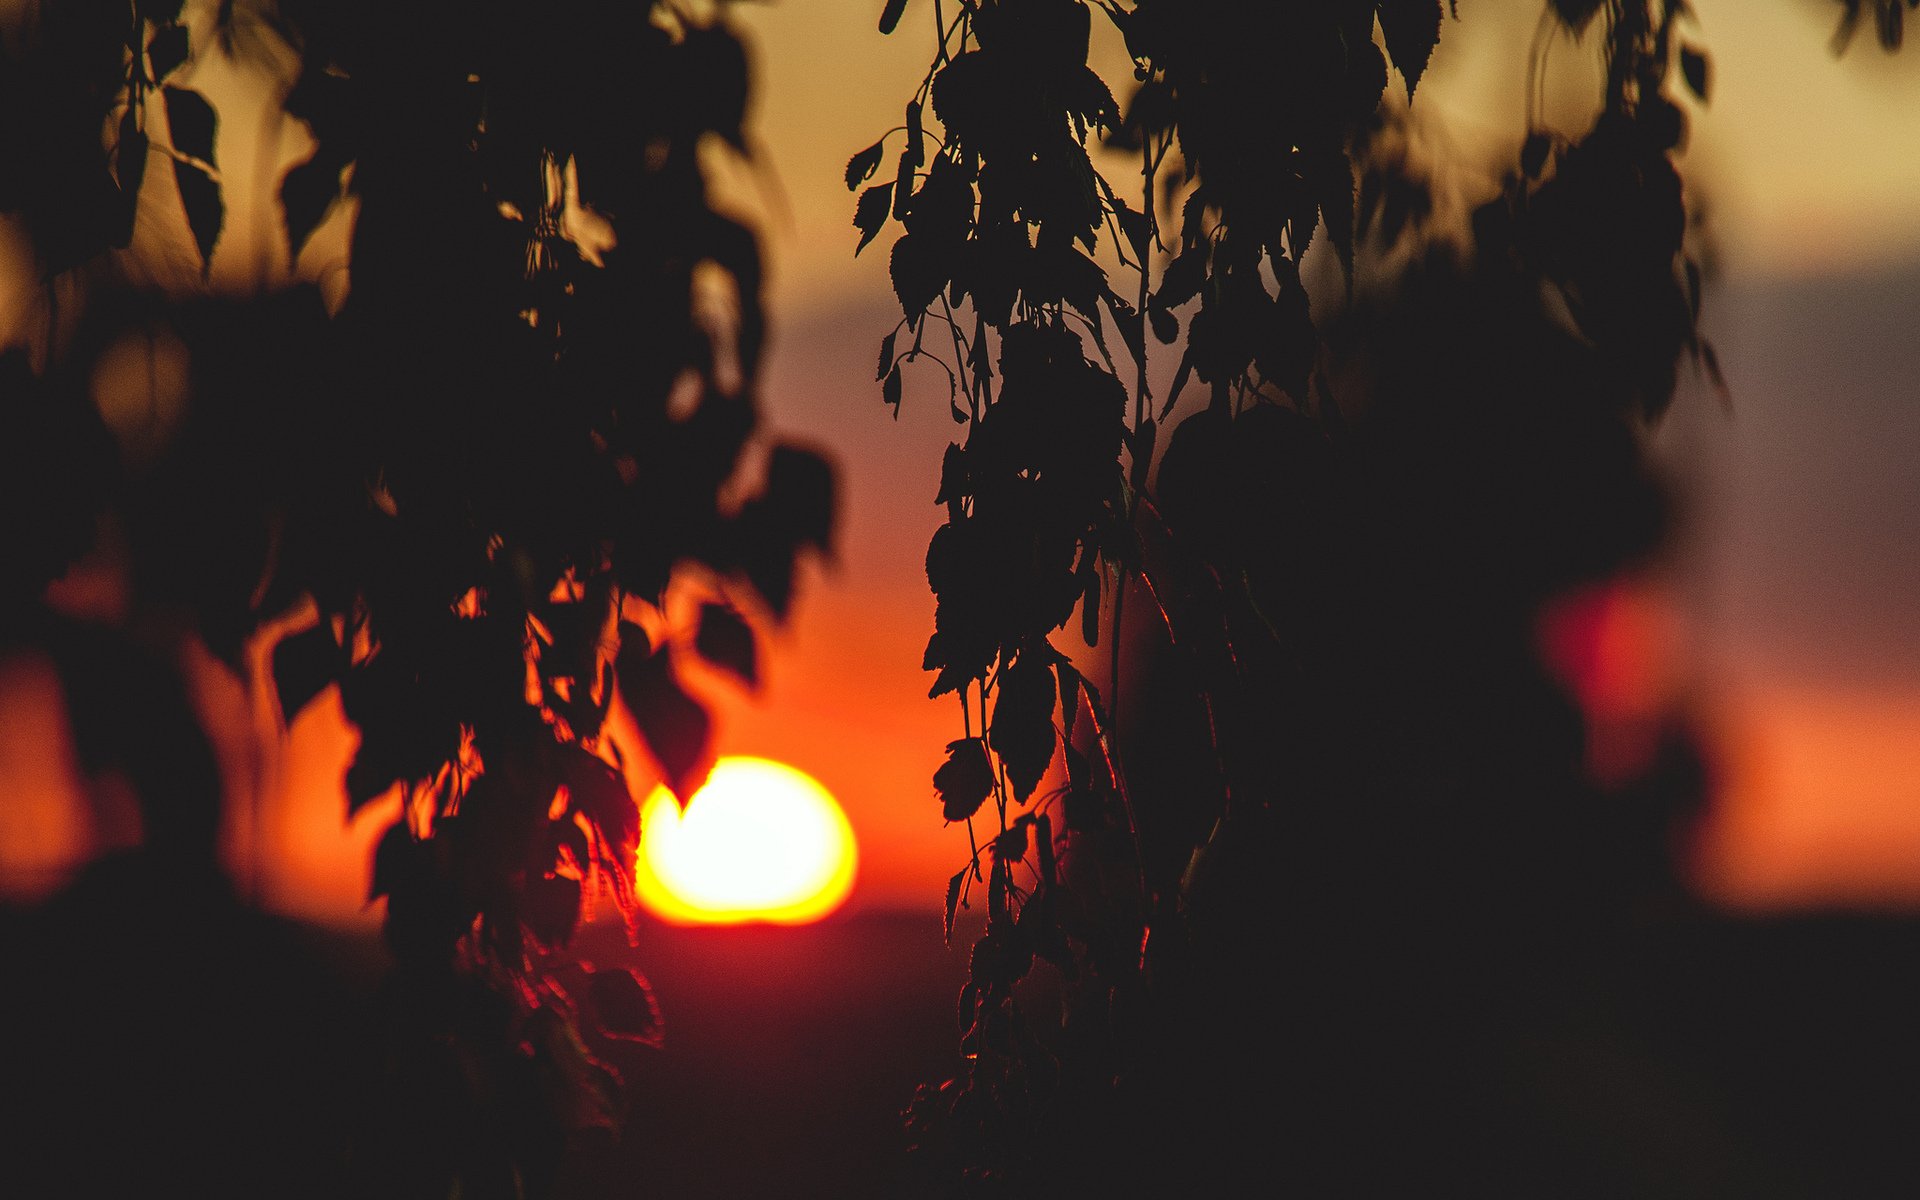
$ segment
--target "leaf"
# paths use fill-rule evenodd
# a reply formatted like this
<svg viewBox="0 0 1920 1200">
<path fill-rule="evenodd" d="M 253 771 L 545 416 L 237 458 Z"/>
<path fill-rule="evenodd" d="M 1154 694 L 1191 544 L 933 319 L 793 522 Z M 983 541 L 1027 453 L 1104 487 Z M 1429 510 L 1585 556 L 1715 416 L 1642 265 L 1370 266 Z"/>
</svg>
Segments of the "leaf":
<svg viewBox="0 0 1920 1200">
<path fill-rule="evenodd" d="M 204 271 L 210 270 L 211 256 L 224 222 L 224 208 L 218 184 L 199 168 L 177 159 L 173 163 L 176 183 L 185 211 L 188 224 L 200 253 Z"/>
<path fill-rule="evenodd" d="M 121 203 L 120 224 L 114 239 L 114 244 L 123 248 L 130 243 L 137 216 L 139 194 L 148 158 L 149 142 L 145 133 L 137 127 L 135 111 L 130 107 L 122 121 L 115 153 L 115 163 Z"/>
<path fill-rule="evenodd" d="M 340 184 L 341 166 L 317 149 L 312 158 L 289 169 L 281 184 L 280 193 L 290 261 L 296 259 L 310 236 L 342 194 Z"/>
<path fill-rule="evenodd" d="M 405 891 L 415 875 L 424 864 L 418 852 L 418 844 L 406 822 L 403 818 L 391 825 L 378 842 L 373 858 L 369 901 L 401 891 Z"/>
<path fill-rule="evenodd" d="M 672 672 L 670 654 L 666 648 L 650 656 L 630 651 L 623 646 L 616 669 L 620 693 L 666 777 L 668 785 L 683 806 L 704 781 L 711 767 L 710 748 L 711 721 L 705 709 L 681 688 Z"/>
<path fill-rule="evenodd" d="M 945 277 L 933 247 L 920 236 L 909 233 L 903 235 L 896 241 L 890 259 L 890 275 L 897 296 L 910 323 L 915 322 L 939 296 L 945 283 Z"/>
<path fill-rule="evenodd" d="M 1150 241 L 1150 224 L 1145 213 L 1133 210 L 1124 200 L 1115 199 L 1115 218 L 1134 251 L 1136 262 L 1145 263 L 1148 257 Z"/>
<path fill-rule="evenodd" d="M 658 1047 L 662 1044 L 664 1030 L 661 1012 L 653 992 L 644 978 L 629 968 L 616 967 L 592 970 L 587 991 L 593 1009 L 596 1027 L 609 1037 Z"/>
<path fill-rule="evenodd" d="M 845 182 L 849 191 L 855 190 L 862 182 L 871 177 L 878 167 L 884 152 L 884 139 L 852 156 L 847 164 L 845 172 Z"/>
<path fill-rule="evenodd" d="M 1052 717 L 1056 695 L 1054 675 L 1043 658 L 1030 650 L 1023 650 L 1017 660 L 1000 672 L 990 734 L 992 748 L 1004 764 L 1015 799 L 1023 804 L 1029 799 L 1052 758 L 1056 740 Z"/>
<path fill-rule="evenodd" d="M 1544 169 L 1552 145 L 1550 135 L 1537 131 L 1530 134 L 1523 144 L 1520 157 L 1521 169 L 1528 179 L 1538 179 Z"/>
<path fill-rule="evenodd" d="M 951 877 L 947 886 L 944 909 L 943 930 L 943 944 L 950 947 L 957 906 L 965 879 L 971 867 L 961 870 Z"/>
<path fill-rule="evenodd" d="M 883 379 L 893 367 L 894 361 L 894 353 L 897 330 L 886 335 L 881 344 L 879 363 L 875 378 L 876 382 Z"/>
<path fill-rule="evenodd" d="M 272 654 L 272 671 L 284 721 L 290 724 L 298 713 L 327 687 L 337 682 L 349 663 L 327 624 L 323 623 L 307 631 L 284 638 L 274 648 Z"/>
<path fill-rule="evenodd" d="M 569 875 L 530 873 L 527 880 L 521 917 L 528 930 L 542 943 L 550 947 L 564 946 L 569 943 L 579 926 L 581 915 L 582 887 L 580 880 Z"/>
<path fill-rule="evenodd" d="M 856 247 L 856 255 L 879 234 L 889 215 L 892 192 L 892 185 L 878 185 L 865 190 L 857 203 L 853 224 L 861 231 L 862 236 Z"/>
<path fill-rule="evenodd" d="M 948 759 L 933 775 L 933 785 L 941 800 L 945 819 L 949 821 L 963 821 L 973 815 L 993 792 L 993 776 L 985 742 L 975 736 L 950 742 L 947 747 Z"/>
<path fill-rule="evenodd" d="M 902 384 L 901 373 L 897 364 L 888 371 L 883 383 L 883 402 L 893 408 L 897 417 L 902 398 Z"/>
<path fill-rule="evenodd" d="M 213 109 L 201 95 L 191 90 L 170 86 L 163 89 L 171 145 L 178 152 L 216 167 L 215 147 L 216 117 Z"/>
<path fill-rule="evenodd" d="M 1709 60 L 1696 48 L 1689 46 L 1682 46 L 1680 61 L 1683 75 L 1690 89 L 1703 103 L 1709 99 L 1711 79 Z"/>
<path fill-rule="evenodd" d="M 891 215 L 896 220 L 904 221 L 910 201 L 915 178 L 916 165 L 913 160 L 915 155 L 910 145 L 901 151 L 891 202 Z"/>
<path fill-rule="evenodd" d="M 151 69 L 151 79 L 156 82 L 164 80 L 189 56 L 189 29 L 184 25 L 169 25 L 159 28 L 148 44 L 147 51 Z"/>
<path fill-rule="evenodd" d="M 1313 173 L 1317 201 L 1331 241 L 1350 281 L 1352 276 L 1355 209 L 1355 190 L 1352 164 L 1345 152 L 1335 152 L 1319 160 Z"/>
<path fill-rule="evenodd" d="M 570 810 L 584 816 L 596 827 L 622 865 L 629 864 L 638 845 L 640 834 L 638 806 L 619 771 L 575 742 L 559 748 L 558 783 L 567 789 Z"/>
<path fill-rule="evenodd" d="M 1441 0 L 1379 0 L 1379 19 L 1389 54 L 1405 79 L 1410 100 L 1439 40 L 1442 15 Z"/>
<path fill-rule="evenodd" d="M 1604 4 L 1605 0 L 1550 0 L 1551 6 L 1563 25 L 1577 37 L 1581 35 Z"/>
<path fill-rule="evenodd" d="M 887 0 L 878 24 L 879 32 L 883 34 L 891 34 L 896 27 L 904 11 L 906 0 Z"/>
<path fill-rule="evenodd" d="M 757 687 L 759 682 L 756 638 L 752 629 L 733 607 L 721 604 L 707 604 L 702 607 L 694 646 L 705 659 L 730 672 L 750 687 Z"/>
</svg>

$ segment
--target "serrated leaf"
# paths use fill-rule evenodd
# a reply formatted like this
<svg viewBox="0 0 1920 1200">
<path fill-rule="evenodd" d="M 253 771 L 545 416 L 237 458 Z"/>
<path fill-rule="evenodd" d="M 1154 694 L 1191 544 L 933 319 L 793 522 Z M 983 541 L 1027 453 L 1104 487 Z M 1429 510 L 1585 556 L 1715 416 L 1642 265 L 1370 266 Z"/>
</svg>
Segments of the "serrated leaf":
<svg viewBox="0 0 1920 1200">
<path fill-rule="evenodd" d="M 210 270 L 211 257 L 223 226 L 225 212 L 218 184 L 201 169 L 176 159 L 173 164 L 176 182 L 189 226 L 202 259 L 203 271 Z"/>
<path fill-rule="evenodd" d="M 215 138 L 217 122 L 214 110 L 200 94 L 187 89 L 169 86 L 163 89 L 171 145 L 178 152 L 213 166 L 218 165 L 215 155 Z"/>
<path fill-rule="evenodd" d="M 1380 0 L 1378 16 L 1389 54 L 1405 79 L 1408 94 L 1411 98 L 1438 42 L 1443 14 L 1441 0 Z"/>
<path fill-rule="evenodd" d="M 884 152 L 884 139 L 852 156 L 847 164 L 845 172 L 845 182 L 849 191 L 855 190 L 862 182 L 871 177 L 878 167 Z"/>
<path fill-rule="evenodd" d="M 949 821 L 964 821 L 977 811 L 993 791 L 993 776 L 985 742 L 976 737 L 957 740 L 947 745 L 947 761 L 933 774 L 933 785 L 941 800 L 945 819 Z"/>
<path fill-rule="evenodd" d="M 1029 651 L 1023 651 L 1016 662 L 1000 671 L 990 733 L 991 746 L 1004 764 L 1015 800 L 1023 803 L 1030 797 L 1053 757 L 1056 738 L 1052 719 L 1056 695 L 1054 677 L 1046 662 Z"/>
<path fill-rule="evenodd" d="M 856 247 L 856 255 L 877 236 L 885 224 L 889 214 L 893 189 L 891 185 L 878 185 L 864 190 L 857 203 L 853 224 L 861 231 L 862 236 Z"/>
</svg>

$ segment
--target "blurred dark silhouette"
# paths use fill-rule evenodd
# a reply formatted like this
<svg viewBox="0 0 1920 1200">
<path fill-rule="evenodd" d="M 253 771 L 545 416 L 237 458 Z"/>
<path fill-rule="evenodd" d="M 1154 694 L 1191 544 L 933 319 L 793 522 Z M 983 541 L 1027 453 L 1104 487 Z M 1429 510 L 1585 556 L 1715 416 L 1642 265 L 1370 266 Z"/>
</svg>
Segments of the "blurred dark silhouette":
<svg viewBox="0 0 1920 1200">
<path fill-rule="evenodd" d="M 799 556 L 832 548 L 834 474 L 817 452 L 778 443 L 750 470 L 763 324 L 756 239 L 710 203 L 699 158 L 717 145 L 744 155 L 749 59 L 735 35 L 672 4 L 224 3 L 188 20 L 178 0 L 49 0 L 8 31 L 1 69 L 0 207 L 27 237 L 43 338 L 0 359 L 1 653 L 53 664 L 99 826 L 131 819 L 140 835 L 40 908 L 0 914 L 14 975 L 0 1073 L 7 1184 L 60 1192 L 515 1197 L 645 1186 L 646 1142 L 616 1136 L 632 1116 L 725 1155 L 735 1119 L 790 1159 L 658 1174 L 679 1195 L 1155 1194 L 1877 1196 L 1912 1192 L 1915 1059 L 1909 922 L 1727 920 L 1686 891 L 1685 842 L 1714 774 L 1684 709 L 1645 713 L 1617 744 L 1579 679 L 1585 600 L 1661 560 L 1674 509 L 1643 448 L 1689 361 L 1717 382 L 1679 147 L 1712 78 L 1678 0 L 1550 0 L 1540 28 L 1599 57 L 1604 80 L 1590 129 L 1530 131 L 1464 229 L 1442 229 L 1405 111 L 1450 15 L 1440 0 L 1144 0 L 1108 7 L 1141 83 L 1124 109 L 1086 62 L 1094 12 L 1080 0 L 978 0 L 934 7 L 939 49 L 900 126 L 846 164 L 863 247 L 898 220 L 888 266 L 904 317 L 883 344 L 877 382 L 896 411 L 920 358 L 941 366 L 960 438 L 941 465 L 927 575 L 939 605 L 924 664 L 964 714 L 934 786 L 944 816 L 985 832 L 946 894 L 948 936 L 985 910 L 962 981 L 928 967 L 906 998 L 958 986 L 959 1068 L 911 1102 L 912 1174 L 845 1105 L 855 1060 L 904 1089 L 921 1032 L 864 986 L 847 929 L 671 943 L 765 1007 L 710 1006 L 689 1023 L 735 1055 L 673 1096 L 625 1088 L 661 1040 L 661 1006 L 605 931 L 578 928 L 596 895 L 631 913 L 635 755 L 690 795 L 710 758 L 707 715 L 677 679 L 684 646 L 753 684 L 753 629 L 787 613 Z M 235 676 L 268 675 L 281 722 L 334 686 L 361 738 L 346 783 L 350 813 L 398 797 L 370 873 L 386 908 L 385 949 L 328 940 L 250 910 L 219 868 L 222 776 L 179 664 L 203 649 Z M 289 262 L 344 208 L 353 216 L 344 302 L 305 285 L 234 298 L 140 286 L 142 197 L 179 217 L 204 294 L 227 224 L 217 111 L 184 68 L 209 53 L 286 62 L 284 106 L 314 144 L 276 183 Z M 126 611 L 96 624 L 59 611 L 47 592 L 103 528 L 125 545 Z M 1088 138 L 1140 157 L 1137 200 L 1097 174 Z M 102 403 L 130 363 L 146 374 L 144 416 Z M 699 628 L 671 628 L 669 581 L 700 591 Z M 1884 45 L 1900 42 L 1901 0 L 1872 6 Z M 184 408 L 162 411 L 161 363 L 180 366 Z M 1155 342 L 1178 362 L 1164 396 L 1149 387 Z M 794 955 L 833 985 L 803 989 Z"/>
</svg>

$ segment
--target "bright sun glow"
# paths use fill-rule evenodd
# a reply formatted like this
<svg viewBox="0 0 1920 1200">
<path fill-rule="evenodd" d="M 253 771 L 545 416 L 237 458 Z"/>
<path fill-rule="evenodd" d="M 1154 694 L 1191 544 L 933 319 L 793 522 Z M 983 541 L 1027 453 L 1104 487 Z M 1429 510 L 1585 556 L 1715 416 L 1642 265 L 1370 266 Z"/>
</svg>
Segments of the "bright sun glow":
<svg viewBox="0 0 1920 1200">
<path fill-rule="evenodd" d="M 790 766 L 759 758 L 729 757 L 718 761 L 707 783 L 694 794 L 683 815 L 675 796 L 664 786 L 656 788 L 642 809 L 642 832 L 635 884 L 642 904 L 665 920 L 682 924 L 762 921 L 792 925 L 819 920 L 841 905 L 852 887 L 857 854 L 853 832 L 840 806 L 820 783 Z"/>
</svg>

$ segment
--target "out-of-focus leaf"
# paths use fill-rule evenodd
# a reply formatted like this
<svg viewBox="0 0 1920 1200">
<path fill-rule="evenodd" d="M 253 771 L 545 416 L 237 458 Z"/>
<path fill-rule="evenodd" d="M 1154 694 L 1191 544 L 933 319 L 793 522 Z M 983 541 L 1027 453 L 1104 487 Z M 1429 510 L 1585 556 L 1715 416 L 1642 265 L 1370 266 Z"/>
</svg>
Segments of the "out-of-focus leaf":
<svg viewBox="0 0 1920 1200">
<path fill-rule="evenodd" d="M 130 106 L 122 120 L 115 152 L 115 163 L 121 203 L 120 225 L 113 240 L 115 245 L 124 247 L 130 243 L 137 215 L 139 194 L 149 154 L 148 136 L 137 126 L 135 111 Z"/>
<path fill-rule="evenodd" d="M 148 44 L 147 50 L 153 81 L 158 82 L 163 80 L 185 61 L 189 53 L 189 31 L 187 25 L 166 25 L 158 29 Z"/>
<path fill-rule="evenodd" d="M 702 606 L 694 645 L 702 657 L 731 673 L 752 688 L 759 685 L 757 645 L 755 635 L 750 625 L 732 607 L 722 604 L 708 604 Z"/>
<path fill-rule="evenodd" d="M 290 261 L 297 258 L 302 247 L 341 195 L 341 166 L 318 150 L 312 158 L 291 168 L 283 180 L 280 189 Z"/>
<path fill-rule="evenodd" d="M 704 781 L 711 766 L 710 745 L 711 721 L 705 709 L 682 689 L 672 673 L 670 653 L 666 648 L 650 656 L 623 648 L 616 666 L 620 692 L 675 794 L 684 805 Z"/>
<path fill-rule="evenodd" d="M 215 152 L 216 117 L 213 109 L 199 93 L 184 88 L 168 86 L 163 91 L 172 147 L 180 153 L 217 167 Z"/>
<path fill-rule="evenodd" d="M 298 713 L 325 688 L 338 681 L 347 664 L 346 657 L 327 625 L 323 623 L 304 632 L 282 639 L 272 651 L 272 671 L 284 720 L 290 724 Z"/>
<path fill-rule="evenodd" d="M 567 789 L 569 806 L 595 825 L 621 862 L 628 862 L 637 847 L 640 833 L 638 808 L 621 773 L 598 757 L 575 744 L 560 747 L 559 782 Z"/>
<path fill-rule="evenodd" d="M 218 184 L 199 168 L 177 159 L 173 162 L 176 181 L 189 227 L 201 256 L 204 270 L 210 270 L 211 256 L 223 227 L 225 211 Z"/>
<path fill-rule="evenodd" d="M 659 1006 L 652 990 L 644 978 L 628 967 L 592 969 L 587 992 L 592 1005 L 596 1028 L 609 1037 L 657 1047 L 663 1043 L 664 1027 Z"/>
<path fill-rule="evenodd" d="M 1684 46 L 1681 52 L 1680 61 L 1683 75 L 1690 89 L 1703 102 L 1708 101 L 1711 81 L 1710 63 L 1706 56 L 1694 47 Z"/>
</svg>

